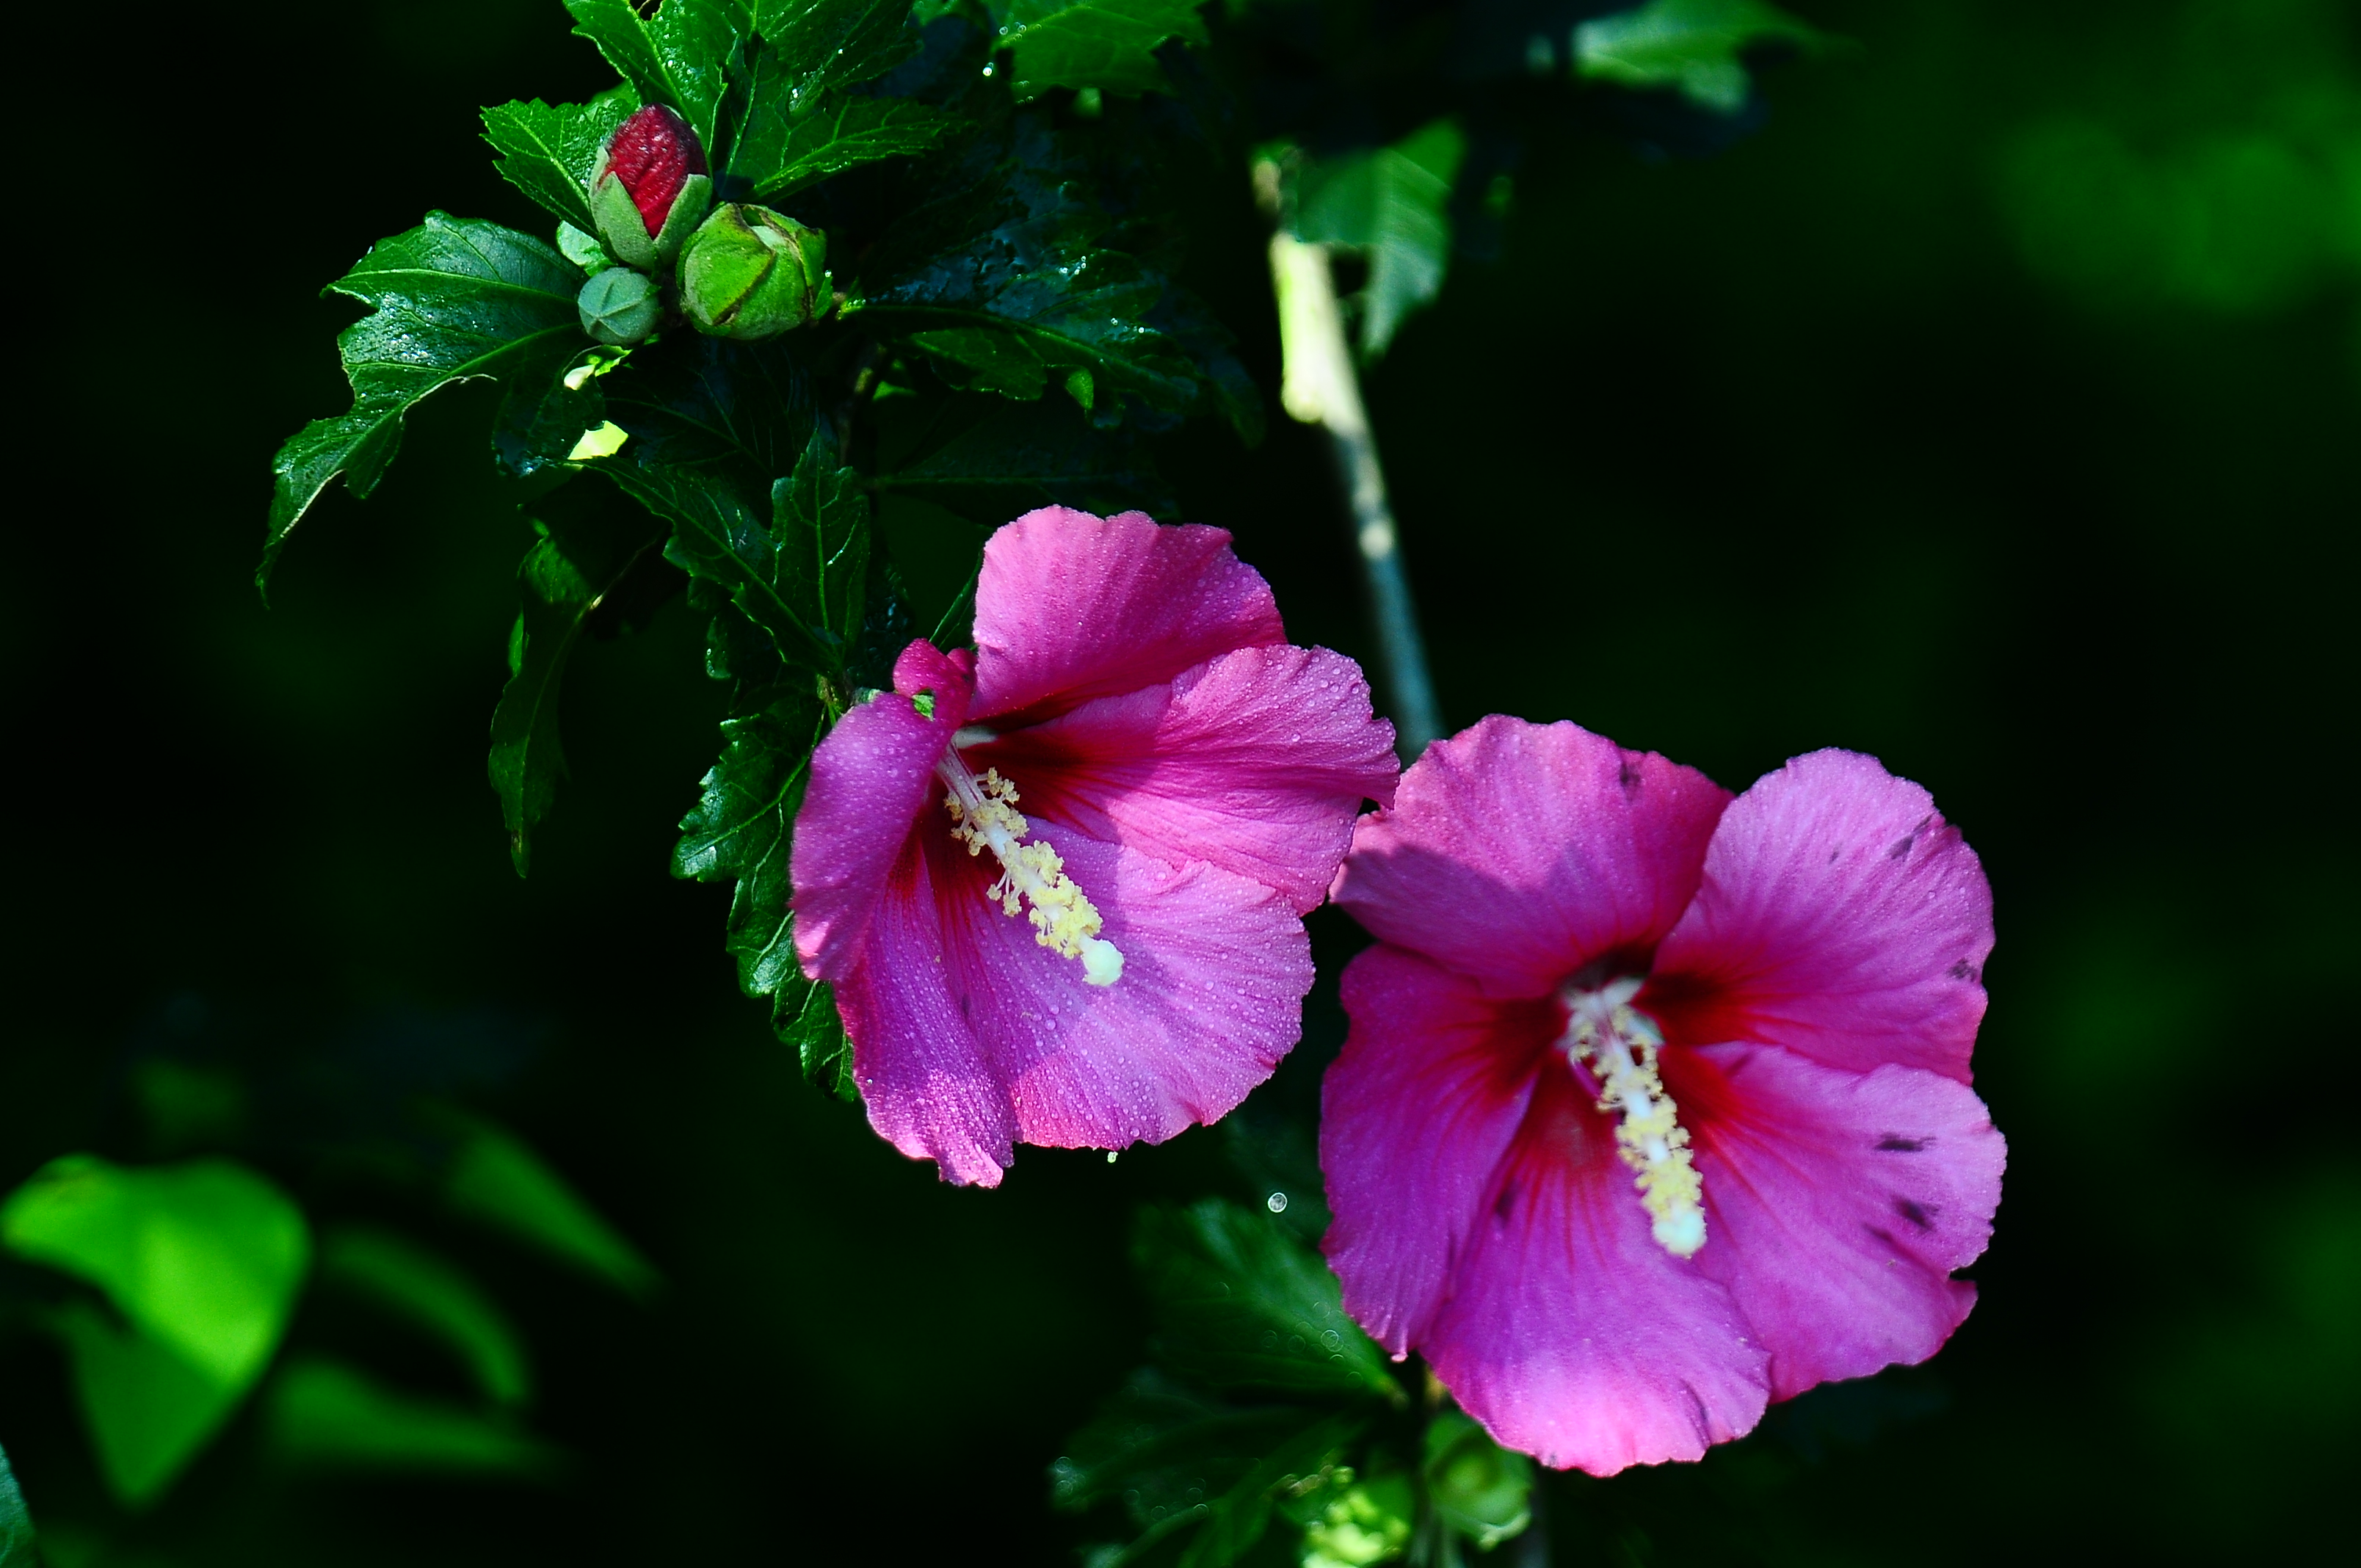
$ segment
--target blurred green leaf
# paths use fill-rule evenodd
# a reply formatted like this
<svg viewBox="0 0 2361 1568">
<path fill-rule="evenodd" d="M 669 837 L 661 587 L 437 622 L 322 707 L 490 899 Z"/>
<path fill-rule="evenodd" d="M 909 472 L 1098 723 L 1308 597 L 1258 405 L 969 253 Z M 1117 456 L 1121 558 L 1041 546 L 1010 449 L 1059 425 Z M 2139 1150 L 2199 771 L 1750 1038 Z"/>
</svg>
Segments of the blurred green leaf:
<svg viewBox="0 0 2361 1568">
<path fill-rule="evenodd" d="M 541 534 L 521 565 L 522 607 L 509 681 L 492 716 L 489 765 L 489 780 L 500 797 L 515 870 L 522 877 L 530 868 L 532 829 L 547 817 L 566 768 L 559 731 L 559 693 L 566 664 L 586 627 L 611 594 L 661 544 L 664 531 L 642 510 L 582 504 L 582 488 L 569 487 L 555 492 L 535 510 L 534 523 Z"/>
<path fill-rule="evenodd" d="M 38 1568 L 34 1525 L 5 1451 L 0 1450 L 0 1568 Z"/>
<path fill-rule="evenodd" d="M 1383 1354 L 1342 1310 L 1337 1282 L 1318 1257 L 1290 1235 L 1276 1215 L 1208 1199 L 1185 1211 L 1154 1207 L 1142 1212 L 1135 1235 L 1133 1255 L 1161 1325 L 1154 1351 L 1161 1365 L 1212 1387 L 1373 1396 L 1400 1406 L 1407 1400 Z"/>
<path fill-rule="evenodd" d="M 271 1183 L 241 1165 L 217 1158 L 140 1168 L 123 1168 L 92 1156 L 74 1154 L 43 1166 L 0 1207 L 0 1238 L 17 1255 L 58 1268 L 99 1288 L 133 1327 L 187 1359 L 200 1374 L 235 1391 L 257 1377 L 279 1342 L 309 1261 L 310 1235 L 300 1210 Z"/>
<path fill-rule="evenodd" d="M 445 1179 L 445 1195 L 455 1211 L 497 1227 L 639 1298 L 651 1293 L 660 1282 L 654 1268 L 545 1162 L 520 1139 L 491 1124 L 471 1118 L 454 1118 L 460 1137 Z"/>
<path fill-rule="evenodd" d="M 357 1369 L 322 1356 L 294 1358 L 273 1382 L 264 1410 L 272 1444 L 289 1461 L 308 1466 L 367 1470 L 540 1475 L 557 1469 L 563 1456 L 554 1447 L 503 1422 L 450 1405 L 389 1389 Z"/>
<path fill-rule="evenodd" d="M 1154 52 L 1170 38 L 1202 49 L 1209 40 L 1199 9 L 1205 0 L 990 0 L 1001 46 L 1013 49 L 1012 91 L 1021 102 L 1053 87 L 1094 88 L 1127 94 L 1167 89 L 1169 82 Z"/>
<path fill-rule="evenodd" d="M 1316 1476 L 1334 1462 L 1367 1425 L 1367 1418 L 1335 1413 L 1310 1423 L 1273 1444 L 1229 1489 L 1204 1506 L 1205 1525 L 1180 1558 L 1180 1568 L 1223 1568 L 1240 1560 L 1261 1539 L 1270 1520 L 1274 1494 Z"/>
<path fill-rule="evenodd" d="M 1744 107 L 1752 84 L 1741 55 L 1748 49 L 1774 41 L 1809 47 L 1824 41 L 1817 30 L 1763 0 L 1652 0 L 1646 6 L 1579 23 L 1573 37 L 1577 75 L 1638 89 L 1674 88 L 1697 107 L 1729 115 Z"/>
<path fill-rule="evenodd" d="M 1447 209 L 1467 142 L 1455 122 L 1443 118 L 1416 131 L 1395 145 L 1333 159 L 1303 159 L 1296 175 L 1294 231 L 1298 238 L 1367 254 L 1369 263 L 1368 280 L 1361 294 L 1360 351 L 1372 359 L 1383 353 L 1405 317 L 1438 296 L 1449 259 L 1453 236 Z"/>
<path fill-rule="evenodd" d="M 360 1225 L 341 1225 L 328 1231 L 322 1245 L 321 1272 L 323 1282 L 367 1297 L 455 1350 L 487 1398 L 500 1405 L 519 1405 L 531 1396 L 531 1377 L 524 1349 L 504 1314 L 458 1266 L 438 1255 L 393 1233 Z"/>
<path fill-rule="evenodd" d="M 56 1315 L 55 1325 L 65 1342 L 73 1369 L 78 1398 L 104 1479 L 117 1499 L 135 1510 L 151 1504 L 203 1447 L 240 1402 L 248 1384 L 225 1380 L 174 1348 L 135 1328 L 127 1329 L 86 1300 L 69 1301 Z"/>
<path fill-rule="evenodd" d="M 1119 1497 L 1138 1526 L 1152 1524 L 1231 1486 L 1249 1470 L 1268 1448 L 1310 1423 L 1317 1412 L 1292 1406 L 1235 1409 L 1188 1391 L 1155 1369 L 1142 1369 L 1069 1440 L 1067 1450 L 1050 1467 L 1052 1504 L 1075 1512 Z"/>
<path fill-rule="evenodd" d="M 379 243 L 329 291 L 364 301 L 373 312 L 338 334 L 337 344 L 355 400 L 350 412 L 311 422 L 284 444 L 273 461 L 274 491 L 257 587 L 263 587 L 288 536 L 326 486 L 341 472 L 356 499 L 367 499 L 399 452 L 404 416 L 419 400 L 455 382 L 484 378 L 542 385 L 585 343 L 575 301 L 583 280 L 580 270 L 539 239 L 495 225 L 433 212 L 420 227 Z"/>
<path fill-rule="evenodd" d="M 1484 1551 L 1522 1532 L 1532 1521 L 1529 1502 L 1534 1475 L 1529 1457 L 1500 1448 L 1476 1420 L 1455 1409 L 1444 1409 L 1428 1423 L 1423 1441 L 1423 1471 L 1428 1497 L 1444 1525 L 1470 1538 Z"/>
<path fill-rule="evenodd" d="M 204 1144 L 221 1145 L 236 1141 L 247 1125 L 247 1105 L 245 1087 L 233 1074 L 199 1068 L 164 1057 L 150 1057 L 139 1062 L 131 1074 L 132 1085 L 149 1128 L 153 1152 L 169 1155 L 181 1153 Z"/>
<path fill-rule="evenodd" d="M 1400 1556 L 1410 1542 L 1416 1517 L 1417 1495 L 1411 1475 L 1397 1471 L 1366 1479 L 1341 1480 L 1350 1472 L 1334 1472 L 1331 1484 L 1313 1489 L 1303 1500 L 1309 1508 L 1289 1511 L 1305 1524 L 1301 1568 L 1362 1568 Z"/>
<path fill-rule="evenodd" d="M 538 99 L 488 107 L 481 111 L 485 137 L 500 156 L 494 166 L 505 180 L 552 214 L 587 234 L 596 234 L 597 225 L 587 199 L 588 181 L 607 137 L 640 105 L 637 93 L 627 84 L 616 86 L 581 104 L 549 105 Z"/>
</svg>

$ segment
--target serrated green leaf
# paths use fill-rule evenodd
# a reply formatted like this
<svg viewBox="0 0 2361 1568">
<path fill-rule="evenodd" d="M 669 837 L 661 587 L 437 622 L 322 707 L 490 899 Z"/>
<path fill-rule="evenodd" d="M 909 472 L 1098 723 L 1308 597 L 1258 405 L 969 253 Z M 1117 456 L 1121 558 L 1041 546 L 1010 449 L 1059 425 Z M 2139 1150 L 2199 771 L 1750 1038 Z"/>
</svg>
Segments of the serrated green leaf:
<svg viewBox="0 0 2361 1568">
<path fill-rule="evenodd" d="M 1159 1364 L 1213 1388 L 1251 1388 L 1377 1397 L 1400 1405 L 1406 1399 L 1383 1354 L 1343 1310 L 1334 1277 L 1270 1214 L 1209 1199 L 1187 1210 L 1144 1210 L 1134 1240 L 1134 1259 L 1159 1312 Z"/>
<path fill-rule="evenodd" d="M 793 474 L 773 486 L 774 534 L 778 542 L 790 605 L 804 623 L 834 645 L 849 646 L 862 624 L 871 547 L 871 503 L 857 470 L 837 465 L 834 441 L 826 423 L 818 423 Z"/>
<path fill-rule="evenodd" d="M 860 1103 L 860 1094 L 853 1075 L 853 1051 L 828 983 L 807 981 L 799 992 L 795 986 L 782 986 L 774 1009 L 774 1028 L 782 1040 L 796 1048 L 799 1066 L 806 1079 L 846 1103 Z"/>
<path fill-rule="evenodd" d="M 1075 369 L 1087 372 L 1094 387 L 1097 423 L 1119 422 L 1128 403 L 1170 415 L 1188 412 L 1202 397 L 1198 369 L 1173 341 L 1147 323 L 1167 291 L 1166 280 L 1134 256 L 1098 245 L 1110 222 L 1063 163 L 1046 132 L 1019 137 L 1014 157 L 994 163 L 984 147 L 972 151 L 964 176 L 946 195 L 906 214 L 882 236 L 841 313 L 882 336 L 905 343 L 986 389 L 1030 398 Z"/>
<path fill-rule="evenodd" d="M 452 1349 L 488 1398 L 500 1405 L 520 1405 L 531 1393 L 531 1379 L 523 1346 L 504 1314 L 467 1274 L 448 1259 L 391 1232 L 358 1225 L 341 1225 L 327 1232 L 321 1250 L 321 1272 L 324 1282 L 373 1301 Z"/>
<path fill-rule="evenodd" d="M 547 104 L 539 100 L 514 102 L 481 110 L 485 137 L 500 156 L 494 166 L 505 180 L 552 214 L 586 234 L 595 234 L 598 226 L 588 204 L 587 185 L 600 148 L 618 126 L 640 105 L 637 93 L 623 83 L 581 104 Z"/>
<path fill-rule="evenodd" d="M 733 153 L 732 174 L 743 180 L 760 202 L 774 202 L 830 175 L 871 162 L 923 152 L 939 144 L 961 122 L 941 110 L 909 99 L 862 97 L 836 93 L 817 103 L 809 112 L 794 118 L 763 118 L 752 121 Z"/>
<path fill-rule="evenodd" d="M 1013 49 L 1012 91 L 1021 102 L 1052 87 L 1093 88 L 1128 94 L 1165 89 L 1169 82 L 1154 52 L 1170 38 L 1202 48 L 1209 41 L 1199 10 L 1204 0 L 994 0 L 992 8 L 1001 29 L 1001 42 Z"/>
<path fill-rule="evenodd" d="M 594 344 L 555 367 L 545 380 L 516 379 L 509 384 L 495 417 L 492 440 L 496 460 L 505 472 L 521 478 L 568 461 L 586 433 L 607 422 L 602 379 L 636 350 Z"/>
<path fill-rule="evenodd" d="M 809 754 L 826 729 L 817 699 L 723 721 L 722 754 L 701 782 L 700 800 L 680 824 L 683 835 L 672 858 L 674 875 L 703 882 L 735 880 L 725 945 L 738 963 L 741 984 L 750 996 L 769 996 L 800 981 L 792 938 L 790 862 L 793 824 L 807 781 Z"/>
<path fill-rule="evenodd" d="M 417 401 L 455 382 L 485 378 L 541 383 L 585 343 L 575 302 L 582 275 L 548 244 L 499 225 L 435 212 L 418 228 L 379 243 L 329 291 L 364 301 L 373 310 L 336 339 L 356 401 L 347 414 L 313 422 L 288 442 L 273 460 L 274 491 L 258 587 L 263 587 L 285 540 L 327 484 L 341 472 L 356 499 L 371 493 L 398 451 L 405 414 Z"/>
<path fill-rule="evenodd" d="M 461 1475 L 544 1474 L 561 1463 L 561 1455 L 547 1443 L 515 1430 L 511 1422 L 389 1388 L 357 1368 L 315 1354 L 292 1361 L 269 1391 L 266 1426 L 272 1445 L 284 1459 L 307 1467 Z"/>
<path fill-rule="evenodd" d="M 4 1449 L 0 1451 L 0 1568 L 38 1568 L 35 1530 L 31 1518 Z"/>
<path fill-rule="evenodd" d="M 905 36 L 905 24 L 911 12 L 911 0 L 753 0 L 754 27 L 777 52 L 796 85 L 797 109 L 807 106 L 830 90 L 869 80 L 907 57 L 916 45 Z"/>
<path fill-rule="evenodd" d="M 1362 293 L 1360 348 L 1368 358 L 1380 356 L 1407 315 L 1437 297 L 1447 267 L 1453 237 L 1447 211 L 1454 181 L 1466 151 L 1466 137 L 1453 120 L 1433 122 L 1395 145 L 1334 159 L 1306 160 L 1298 173 L 1294 231 L 1299 239 L 1364 252 L 1369 258 L 1368 280 Z"/>
<path fill-rule="evenodd" d="M 590 40 L 627 83 L 634 87 L 642 103 L 663 103 L 685 113 L 646 26 L 631 0 L 564 0 L 576 23 L 575 33 Z"/>
<path fill-rule="evenodd" d="M 521 564 L 522 607 L 513 671 L 493 714 L 488 767 L 490 782 L 500 797 L 515 869 L 521 877 L 529 872 L 532 829 L 547 817 L 566 768 L 559 727 L 559 696 L 566 667 L 586 625 L 615 589 L 663 543 L 663 531 L 645 512 L 615 507 L 582 506 L 579 488 L 558 489 L 538 508 L 542 533 Z"/>
<path fill-rule="evenodd" d="M 1764 0 L 1653 0 L 1645 6 L 1581 23 L 1573 35 L 1577 75 L 1634 88 L 1675 88 L 1697 107 L 1726 115 L 1742 110 L 1752 88 L 1742 54 L 1749 48 L 1778 40 L 1812 48 L 1824 40 L 1817 30 Z"/>
<path fill-rule="evenodd" d="M 794 612 L 781 586 L 782 560 L 768 525 L 737 491 L 708 472 L 658 464 L 633 464 L 628 448 L 621 455 L 592 464 L 631 497 L 673 526 L 664 557 L 686 572 L 722 587 L 735 607 L 773 637 L 784 657 L 815 669 L 831 669 L 841 663 L 841 650 L 824 641 Z"/>
</svg>

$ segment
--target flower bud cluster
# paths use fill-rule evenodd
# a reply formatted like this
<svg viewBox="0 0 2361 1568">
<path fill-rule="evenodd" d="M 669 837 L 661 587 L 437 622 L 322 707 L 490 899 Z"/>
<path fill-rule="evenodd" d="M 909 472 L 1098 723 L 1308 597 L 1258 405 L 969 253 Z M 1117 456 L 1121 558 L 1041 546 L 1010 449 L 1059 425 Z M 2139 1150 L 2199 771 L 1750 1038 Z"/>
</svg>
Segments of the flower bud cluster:
<svg viewBox="0 0 2361 1568">
<path fill-rule="evenodd" d="M 742 341 L 773 336 L 826 313 L 832 295 L 824 235 L 751 203 L 713 204 L 713 184 L 705 152 L 694 130 L 673 109 L 651 104 L 631 114 L 609 137 L 589 177 L 587 192 L 596 234 L 561 225 L 559 242 L 562 252 L 590 274 L 577 301 L 582 329 L 598 343 L 621 345 L 641 343 L 668 321 L 686 319 L 699 331 Z"/>
</svg>

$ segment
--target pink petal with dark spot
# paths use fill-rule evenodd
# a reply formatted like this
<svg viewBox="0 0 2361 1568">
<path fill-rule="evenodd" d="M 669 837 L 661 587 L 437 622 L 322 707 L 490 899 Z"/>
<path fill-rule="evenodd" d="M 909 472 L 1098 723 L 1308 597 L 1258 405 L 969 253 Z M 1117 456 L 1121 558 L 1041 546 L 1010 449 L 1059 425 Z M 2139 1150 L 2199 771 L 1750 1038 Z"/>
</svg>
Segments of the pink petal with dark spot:
<svg viewBox="0 0 2361 1568">
<path fill-rule="evenodd" d="M 1827 750 L 1796 759 L 1756 783 L 1720 817 L 1695 904 L 1664 943 L 1642 1003 L 1663 1021 L 1670 1037 L 1695 1045 L 1739 1041 L 1779 1046 L 1833 1067 L 1863 1072 L 1894 1062 L 1971 1081 L 1970 1055 L 1987 999 L 1980 979 L 1993 941 L 1990 889 L 1977 857 L 1937 811 L 1926 789 L 1890 774 L 1873 757 Z"/>
</svg>

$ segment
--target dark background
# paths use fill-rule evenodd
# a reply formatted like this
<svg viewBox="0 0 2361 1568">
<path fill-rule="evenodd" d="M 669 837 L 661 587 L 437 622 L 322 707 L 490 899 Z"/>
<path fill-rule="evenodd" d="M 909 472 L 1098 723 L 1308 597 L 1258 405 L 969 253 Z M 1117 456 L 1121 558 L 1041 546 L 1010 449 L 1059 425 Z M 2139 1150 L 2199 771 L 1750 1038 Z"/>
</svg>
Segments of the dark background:
<svg viewBox="0 0 2361 1568">
<path fill-rule="evenodd" d="M 1769 72 L 1764 129 L 1717 159 L 1664 162 L 1601 137 L 1536 145 L 1520 171 L 1501 261 L 1465 262 L 1368 382 L 1448 720 L 1568 718 L 1741 785 L 1796 751 L 1843 744 L 1926 784 L 1985 859 L 1999 906 L 1979 1080 L 2013 1155 L 1979 1310 L 1928 1368 L 1821 1393 L 1699 1465 L 1548 1484 L 1560 1562 L 1933 1563 L 2097 1552 L 2150 1561 L 2257 1561 L 2347 1532 L 2361 1360 L 2361 1164 L 2354 1136 L 2353 539 L 2361 497 L 2361 68 L 2354 8 L 2326 0 L 2089 5 L 1819 2 L 1796 7 L 1865 49 Z M 576 1456 L 550 1483 L 316 1480 L 283 1471 L 245 1418 L 144 1522 L 109 1511 L 48 1341 L 0 1341 L 0 1430 L 38 1520 L 123 1563 L 1064 1561 L 1075 1530 L 1045 1508 L 1044 1465 L 1144 1343 L 1124 1236 L 1138 1201 L 1231 1190 L 1218 1132 L 1123 1157 L 1027 1150 L 1000 1192 L 950 1190 L 799 1081 L 719 949 L 724 893 L 668 877 L 672 831 L 714 753 L 722 693 L 698 675 L 700 629 L 684 605 L 577 655 L 565 697 L 572 779 L 524 883 L 511 873 L 483 756 L 527 534 L 483 450 L 492 393 L 463 388 L 423 408 L 390 481 L 365 506 L 333 490 L 293 541 L 265 610 L 251 587 L 275 444 L 346 400 L 329 339 L 354 312 L 313 291 L 430 207 L 544 226 L 493 173 L 474 110 L 512 97 L 579 98 L 610 79 L 552 0 L 381 0 L 333 6 L 62 11 L 25 55 L 50 98 L 15 132 L 16 309 L 38 334 L 13 431 L 19 486 L 4 718 L 27 853 L 13 858 L 0 1188 L 70 1148 L 143 1157 L 126 1065 L 173 1037 L 266 1075 L 373 1038 L 459 1063 L 454 1093 L 519 1127 L 651 1254 L 671 1287 L 644 1308 L 500 1253 L 472 1257 L 520 1317 L 543 1373 L 535 1426 Z M 1273 582 L 1296 639 L 1367 652 L 1340 508 L 1315 437 L 1283 422 L 1256 453 L 1208 427 L 1166 454 L 1191 519 L 1224 524 Z M 1189 269 L 1276 392 L 1276 337 L 1245 178 L 1206 195 Z M 1324 969 L 1302 1047 L 1270 1092 L 1303 1103 L 1340 1033 L 1332 977 L 1360 938 L 1329 912 L 1312 922 Z"/>
</svg>

